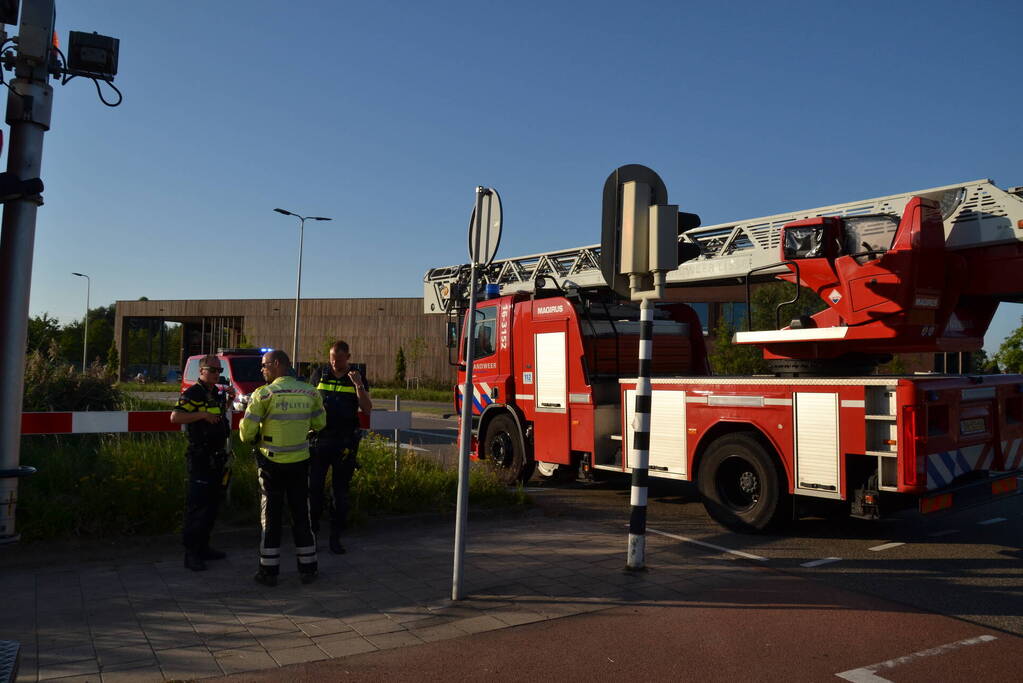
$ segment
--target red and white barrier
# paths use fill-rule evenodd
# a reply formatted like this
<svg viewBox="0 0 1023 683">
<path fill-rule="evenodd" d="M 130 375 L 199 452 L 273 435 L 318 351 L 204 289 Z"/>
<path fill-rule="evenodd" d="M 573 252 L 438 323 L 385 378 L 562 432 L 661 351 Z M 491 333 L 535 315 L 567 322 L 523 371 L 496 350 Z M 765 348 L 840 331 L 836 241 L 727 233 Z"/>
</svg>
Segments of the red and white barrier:
<svg viewBox="0 0 1023 683">
<path fill-rule="evenodd" d="M 173 432 L 183 430 L 184 426 L 170 423 L 170 410 L 154 411 L 96 411 L 74 412 L 27 412 L 22 414 L 22 435 L 109 433 Z M 390 429 L 409 429 L 411 425 L 411 413 L 406 411 L 374 411 L 371 420 L 360 412 L 360 423 L 363 428 L 383 430 Z M 237 429 L 243 413 L 235 411 L 232 415 L 232 429 Z"/>
</svg>

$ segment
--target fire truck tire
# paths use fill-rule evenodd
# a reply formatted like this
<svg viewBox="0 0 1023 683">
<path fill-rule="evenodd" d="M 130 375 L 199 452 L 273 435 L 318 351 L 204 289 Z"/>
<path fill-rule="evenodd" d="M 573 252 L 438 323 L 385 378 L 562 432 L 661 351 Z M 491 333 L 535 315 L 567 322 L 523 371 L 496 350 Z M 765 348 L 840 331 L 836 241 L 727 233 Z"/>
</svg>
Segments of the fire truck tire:
<svg viewBox="0 0 1023 683">
<path fill-rule="evenodd" d="M 522 435 L 514 419 L 510 415 L 503 414 L 495 417 L 487 427 L 483 443 L 484 457 L 485 461 L 496 474 L 501 482 L 510 486 L 527 481 L 532 474 L 534 463 L 527 455 Z"/>
<path fill-rule="evenodd" d="M 757 533 L 771 529 L 782 521 L 786 508 L 787 494 L 784 489 L 784 477 L 778 465 L 764 447 L 751 434 L 724 435 L 711 444 L 699 467 L 697 484 L 707 510 L 711 517 L 727 528 L 744 533 Z"/>
</svg>

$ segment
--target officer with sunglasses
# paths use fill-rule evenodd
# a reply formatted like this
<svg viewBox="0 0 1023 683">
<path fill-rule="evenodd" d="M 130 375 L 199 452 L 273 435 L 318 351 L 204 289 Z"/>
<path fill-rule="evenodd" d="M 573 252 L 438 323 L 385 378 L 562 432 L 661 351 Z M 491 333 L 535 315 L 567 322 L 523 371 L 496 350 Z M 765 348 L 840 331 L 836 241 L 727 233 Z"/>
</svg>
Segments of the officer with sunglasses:
<svg viewBox="0 0 1023 683">
<path fill-rule="evenodd" d="M 172 424 L 185 425 L 188 441 L 186 453 L 188 475 L 183 530 L 183 542 L 185 549 L 184 567 L 196 571 L 207 570 L 206 561 L 223 559 L 226 554 L 210 547 L 209 540 L 216 516 L 228 479 L 226 443 L 230 433 L 230 425 L 226 419 L 226 395 L 216 383 L 223 370 L 220 360 L 214 355 L 206 355 L 200 362 L 199 381 L 184 391 L 170 414 Z"/>
</svg>

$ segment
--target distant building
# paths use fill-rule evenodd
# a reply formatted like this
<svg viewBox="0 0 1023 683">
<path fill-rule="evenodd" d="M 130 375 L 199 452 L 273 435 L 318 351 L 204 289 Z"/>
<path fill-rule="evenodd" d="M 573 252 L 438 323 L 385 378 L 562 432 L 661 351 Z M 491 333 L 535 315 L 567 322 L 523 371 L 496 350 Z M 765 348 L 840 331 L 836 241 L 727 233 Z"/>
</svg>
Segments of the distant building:
<svg viewBox="0 0 1023 683">
<path fill-rule="evenodd" d="M 119 354 L 120 376 L 124 377 L 128 369 L 153 368 L 148 374 L 152 378 L 180 368 L 187 356 L 233 347 L 280 348 L 292 355 L 294 327 L 294 299 L 226 299 L 222 300 L 154 300 L 117 302 L 114 334 Z M 422 298 L 378 298 L 372 299 L 301 299 L 300 360 L 304 365 L 326 362 L 330 343 L 340 338 L 351 344 L 353 361 L 366 364 L 370 383 L 393 380 L 398 347 L 403 346 L 406 357 L 408 377 L 418 377 L 421 381 L 454 382 L 454 374 L 448 360 L 445 335 L 446 316 L 424 314 Z M 180 343 L 168 344 L 164 338 L 162 322 L 182 324 Z M 141 330 L 150 337 L 144 351 L 127 343 L 129 330 Z M 424 340 L 421 358 L 409 359 L 410 345 L 417 338 Z"/>
</svg>

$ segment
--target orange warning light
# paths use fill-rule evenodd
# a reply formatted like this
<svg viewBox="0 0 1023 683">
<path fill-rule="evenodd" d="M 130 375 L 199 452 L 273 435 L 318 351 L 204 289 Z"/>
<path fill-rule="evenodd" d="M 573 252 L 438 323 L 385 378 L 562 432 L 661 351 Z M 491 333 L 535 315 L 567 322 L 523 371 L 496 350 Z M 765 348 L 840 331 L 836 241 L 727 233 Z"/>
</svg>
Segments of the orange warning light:
<svg viewBox="0 0 1023 683">
<path fill-rule="evenodd" d="M 920 511 L 925 514 L 952 507 L 953 497 L 951 493 L 939 495 L 934 497 L 922 499 L 920 503 Z"/>
<path fill-rule="evenodd" d="M 997 495 L 1008 493 L 1017 490 L 1018 486 L 1018 480 L 1014 477 L 1010 477 L 992 482 L 991 486 L 992 494 Z"/>
</svg>

